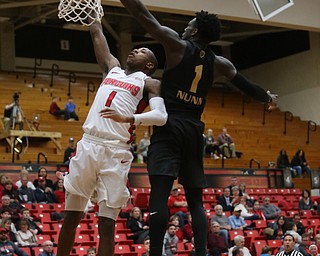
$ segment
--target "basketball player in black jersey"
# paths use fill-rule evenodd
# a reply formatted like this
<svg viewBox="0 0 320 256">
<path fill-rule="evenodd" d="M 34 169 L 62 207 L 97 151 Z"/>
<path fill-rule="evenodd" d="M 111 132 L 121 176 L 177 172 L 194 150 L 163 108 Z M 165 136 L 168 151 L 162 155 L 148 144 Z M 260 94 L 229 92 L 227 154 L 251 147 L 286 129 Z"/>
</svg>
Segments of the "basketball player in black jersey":
<svg viewBox="0 0 320 256">
<path fill-rule="evenodd" d="M 191 213 L 196 255 L 206 255 L 207 221 L 203 207 L 202 196 L 202 188 L 207 187 L 203 167 L 203 137 L 204 125 L 200 120 L 206 101 L 207 94 L 215 79 L 224 76 L 245 93 L 255 99 L 269 104 L 271 108 L 276 106 L 276 95 L 268 93 L 239 74 L 231 62 L 225 58 L 214 54 L 207 46 L 210 42 L 218 40 L 220 36 L 220 22 L 216 15 L 202 11 L 196 14 L 196 17 L 189 22 L 180 39 L 178 33 L 167 27 L 161 25 L 139 0 L 120 0 L 127 9 L 140 23 L 152 37 L 163 45 L 166 57 L 166 67 L 164 71 L 162 82 L 162 93 L 168 114 L 168 120 L 165 126 L 154 128 L 148 153 L 148 168 L 151 190 L 149 206 L 150 210 L 150 256 L 160 256 L 162 252 L 163 239 L 168 221 L 168 214 L 167 201 L 174 181 L 177 177 L 184 188 L 189 209 Z"/>
</svg>

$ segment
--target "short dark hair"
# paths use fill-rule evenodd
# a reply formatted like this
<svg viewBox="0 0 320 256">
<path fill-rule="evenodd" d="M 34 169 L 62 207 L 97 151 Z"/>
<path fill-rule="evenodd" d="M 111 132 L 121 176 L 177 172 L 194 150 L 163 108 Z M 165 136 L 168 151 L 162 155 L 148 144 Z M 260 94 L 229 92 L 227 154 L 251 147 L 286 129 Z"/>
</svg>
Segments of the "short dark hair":
<svg viewBox="0 0 320 256">
<path fill-rule="evenodd" d="M 271 251 L 272 253 L 272 250 L 270 246 L 265 245 L 262 249 L 262 254 L 266 254 Z"/>
<path fill-rule="evenodd" d="M 196 20 L 198 27 L 199 34 L 204 37 L 210 42 L 216 41 L 220 39 L 221 31 L 221 25 L 220 21 L 217 16 L 218 15 L 212 14 L 210 14 L 206 11 L 201 10 L 201 12 L 197 12 L 196 15 Z"/>
<path fill-rule="evenodd" d="M 241 249 L 239 246 L 235 246 L 232 250 L 232 256 L 235 256 L 239 254 Z"/>
</svg>

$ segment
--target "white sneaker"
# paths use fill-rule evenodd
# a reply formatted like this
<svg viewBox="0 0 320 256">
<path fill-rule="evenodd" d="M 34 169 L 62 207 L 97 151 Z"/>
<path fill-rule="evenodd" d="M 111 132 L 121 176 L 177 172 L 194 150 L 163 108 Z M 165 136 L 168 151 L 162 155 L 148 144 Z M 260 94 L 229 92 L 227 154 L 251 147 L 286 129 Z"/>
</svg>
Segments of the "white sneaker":
<svg viewBox="0 0 320 256">
<path fill-rule="evenodd" d="M 218 160 L 220 157 L 218 155 L 214 154 L 214 160 Z"/>
</svg>

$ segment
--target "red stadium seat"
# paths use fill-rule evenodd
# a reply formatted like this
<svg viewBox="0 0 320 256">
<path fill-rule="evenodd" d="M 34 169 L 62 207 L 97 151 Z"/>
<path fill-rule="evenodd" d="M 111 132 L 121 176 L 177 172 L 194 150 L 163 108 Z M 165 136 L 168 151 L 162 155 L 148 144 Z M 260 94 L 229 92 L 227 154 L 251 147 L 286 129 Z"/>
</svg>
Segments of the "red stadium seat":
<svg viewBox="0 0 320 256">
<path fill-rule="evenodd" d="M 42 245 L 43 242 L 47 240 L 53 241 L 52 240 L 52 239 L 51 235 L 45 234 L 40 234 L 42 235 L 37 235 L 38 244 L 41 245 Z"/>
<path fill-rule="evenodd" d="M 114 255 L 137 255 L 137 252 L 133 252 L 130 245 L 117 245 L 119 244 L 115 245 L 115 248 Z"/>
<path fill-rule="evenodd" d="M 253 247 L 256 254 L 254 255 L 261 255 L 262 249 L 265 245 L 267 245 L 266 241 L 264 240 L 256 240 L 258 241 L 253 241 Z"/>
<path fill-rule="evenodd" d="M 234 240 L 234 236 L 235 237 L 238 235 L 244 236 L 244 232 L 241 230 L 230 230 L 229 233 L 229 237 L 230 241 L 233 241 Z"/>
</svg>

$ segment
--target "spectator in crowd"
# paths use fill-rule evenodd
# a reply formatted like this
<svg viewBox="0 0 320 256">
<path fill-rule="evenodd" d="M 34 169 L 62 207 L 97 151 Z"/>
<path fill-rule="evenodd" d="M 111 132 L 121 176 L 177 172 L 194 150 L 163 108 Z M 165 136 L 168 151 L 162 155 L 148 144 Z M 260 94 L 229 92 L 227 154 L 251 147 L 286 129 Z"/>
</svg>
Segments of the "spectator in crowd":
<svg viewBox="0 0 320 256">
<path fill-rule="evenodd" d="M 247 201 L 248 200 L 252 200 L 251 199 L 248 193 L 247 192 L 246 183 L 242 182 L 244 183 L 240 183 L 239 188 L 239 193 L 241 197 L 245 197 Z"/>
<path fill-rule="evenodd" d="M 15 254 L 19 256 L 29 256 L 27 253 L 22 250 L 16 245 L 11 241 L 8 240 L 8 230 L 4 229 L 6 228 L 1 228 L 0 231 L 0 255 L 15 255 Z"/>
<path fill-rule="evenodd" d="M 35 198 L 34 191 L 32 188 L 28 187 L 29 182 L 33 187 L 33 184 L 29 181 L 27 176 L 23 175 L 21 178 L 21 185 L 18 190 L 18 194 L 19 200 L 21 203 L 27 204 L 31 204 L 36 202 Z"/>
<path fill-rule="evenodd" d="M 303 256 L 303 254 L 296 250 L 295 247 L 295 239 L 293 235 L 291 234 L 285 234 L 283 240 L 283 245 L 284 249 L 283 251 L 279 251 L 276 255 L 277 256 Z"/>
<path fill-rule="evenodd" d="M 20 178 L 15 184 L 19 190 L 20 186 L 21 188 L 22 182 L 22 178 L 26 178 L 27 180 L 27 187 L 33 189 L 31 190 L 35 190 L 36 189 L 34 185 L 29 179 L 29 173 L 25 168 L 24 166 L 20 172 Z"/>
<path fill-rule="evenodd" d="M 226 216 L 223 213 L 223 208 L 221 205 L 217 204 L 214 208 L 215 212 L 215 215 L 212 216 L 210 222 L 212 226 L 214 222 L 220 223 L 219 224 L 220 235 L 224 238 L 224 239 L 227 246 L 229 246 L 229 230 L 231 230 L 231 227 Z"/>
<path fill-rule="evenodd" d="M 177 251 L 178 241 L 178 237 L 174 234 L 176 233 L 176 229 L 175 225 L 169 223 L 167 231 L 164 237 L 163 248 L 163 255 L 170 256 L 176 255 Z"/>
<path fill-rule="evenodd" d="M 300 235 L 297 232 L 297 227 L 295 223 L 290 221 L 286 223 L 285 230 L 285 234 L 292 234 L 295 238 L 297 243 L 298 242 L 300 244 L 302 239 Z"/>
<path fill-rule="evenodd" d="M 127 228 L 130 229 L 133 234 L 133 239 L 135 244 L 142 244 L 146 236 L 148 236 L 149 232 L 149 226 L 145 224 L 145 223 L 142 217 L 142 213 L 139 207 L 133 207 L 130 213 L 129 219 L 127 221 Z"/>
<path fill-rule="evenodd" d="M 11 229 L 10 230 L 14 233 L 16 233 L 16 228 L 14 224 L 12 223 L 11 218 L 10 212 L 6 209 L 2 209 L 4 210 L 1 210 L 0 215 L 0 225 L 2 222 L 2 220 L 6 219 L 6 218 L 10 220 L 11 225 Z"/>
<path fill-rule="evenodd" d="M 292 159 L 290 164 L 293 170 L 295 170 L 294 176 L 292 177 L 295 177 L 296 173 L 298 174 L 300 178 L 303 178 L 303 173 L 306 172 L 309 176 L 311 172 L 310 167 L 305 157 L 305 154 L 303 150 L 301 149 L 299 149 L 296 153 Z"/>
<path fill-rule="evenodd" d="M 240 203 L 240 199 L 241 199 L 239 186 L 233 186 L 231 190 L 232 192 L 231 198 L 232 198 L 231 202 L 231 206 L 234 208 L 236 206 Z"/>
<path fill-rule="evenodd" d="M 4 190 L 5 189 L 4 186 L 6 180 L 9 179 L 8 176 L 7 176 L 3 174 L 1 175 L 0 176 L 0 191 Z"/>
<path fill-rule="evenodd" d="M 36 235 L 41 234 L 43 234 L 43 232 L 42 230 L 33 219 L 31 216 L 30 211 L 28 208 L 25 208 L 21 209 L 21 212 L 23 220 L 28 220 L 29 226 L 30 231 Z M 20 225 L 21 219 L 17 224 L 17 229 L 20 230 Z"/>
<path fill-rule="evenodd" d="M 42 252 L 37 256 L 56 256 L 56 255 L 53 251 L 53 245 L 52 241 L 48 240 L 47 240 L 45 241 L 44 241 L 42 246 L 43 248 L 43 252 Z M 92 256 L 92 254 L 89 254 L 87 253 L 88 256 Z M 89 247 L 88 251 L 90 249 Z"/>
<path fill-rule="evenodd" d="M 243 256 L 251 256 L 249 249 L 246 247 L 245 246 L 245 240 L 244 236 L 238 235 L 236 236 L 235 236 L 234 240 L 235 246 L 230 248 L 229 251 L 228 256 L 233 256 L 233 252 L 232 254 L 234 248 L 237 247 L 241 248 L 243 252 Z"/>
<path fill-rule="evenodd" d="M 266 220 L 266 218 L 263 213 L 263 212 L 260 208 L 260 204 L 258 200 L 256 200 L 253 202 L 253 206 L 252 213 L 260 217 L 258 218 L 261 220 Z"/>
<path fill-rule="evenodd" d="M 300 243 L 298 248 L 299 252 L 300 252 L 305 256 L 309 256 L 309 252 L 310 238 L 308 233 L 305 233 L 301 235 L 302 241 L 301 239 L 301 243 Z"/>
<path fill-rule="evenodd" d="M 212 129 L 208 129 L 207 131 L 207 135 L 205 136 L 204 137 L 204 152 L 205 154 L 209 154 L 211 157 L 212 158 L 216 160 L 220 158 L 220 150 L 217 140 L 216 142 L 213 135 L 213 131 Z"/>
<path fill-rule="evenodd" d="M 317 245 L 313 244 L 309 246 L 309 252 L 310 256 L 319 256 L 320 254 L 318 253 L 318 249 Z"/>
<path fill-rule="evenodd" d="M 318 249 L 318 253 L 320 253 L 319 251 L 320 249 L 320 233 L 318 234 L 314 237 L 315 244 L 317 245 Z"/>
<path fill-rule="evenodd" d="M 290 168 L 290 163 L 287 153 L 285 149 L 281 149 L 278 157 L 277 158 L 277 168 L 285 169 L 286 168 Z"/>
<path fill-rule="evenodd" d="M 65 149 L 63 162 L 64 164 L 69 165 L 70 160 L 72 156 L 76 149 L 76 147 L 75 143 L 74 138 L 69 138 L 68 147 Z"/>
<path fill-rule="evenodd" d="M 20 222 L 20 230 L 17 231 L 16 236 L 17 241 L 20 247 L 21 246 L 32 246 L 34 247 L 38 245 L 37 238 L 35 234 L 30 230 L 30 228 L 28 220 L 24 219 L 23 218 Z"/>
<path fill-rule="evenodd" d="M 55 185 L 55 188 L 54 193 L 56 196 L 58 200 L 58 203 L 64 203 L 65 201 L 65 195 L 64 180 L 62 179 L 58 179 Z"/>
<path fill-rule="evenodd" d="M 242 191 L 238 183 L 238 178 L 236 176 L 232 176 L 230 179 L 230 183 L 229 187 L 231 196 L 233 195 L 232 188 L 235 187 L 239 187 L 240 191 L 239 189 L 239 195 L 242 196 L 243 196 Z"/>
<path fill-rule="evenodd" d="M 210 232 L 208 238 L 208 248 L 210 255 L 215 256 L 220 256 L 222 252 L 223 253 L 224 253 L 228 251 L 228 246 L 225 241 L 224 237 L 221 236 L 220 228 L 220 224 L 219 223 L 214 221 L 215 222 L 211 222 Z"/>
<path fill-rule="evenodd" d="M 222 128 L 222 133 L 218 136 L 218 140 L 220 151 L 224 154 L 222 155 L 228 158 L 236 158 L 236 156 L 235 145 L 232 137 L 227 133 L 227 129 L 226 128 Z"/>
<path fill-rule="evenodd" d="M 279 215 L 276 221 L 277 222 L 270 223 L 269 222 L 268 227 L 272 229 L 273 230 L 273 234 L 268 234 L 267 237 L 269 239 L 281 239 L 284 234 L 285 234 L 286 228 L 286 220 L 284 216 L 283 215 Z"/>
<path fill-rule="evenodd" d="M 11 104 L 5 105 L 4 112 L 4 120 L 5 132 L 7 132 L 11 129 L 16 129 L 13 126 L 19 125 L 19 129 L 22 130 L 24 126 L 23 115 L 20 108 L 18 104 L 19 95 L 16 92 L 13 96 L 13 101 Z"/>
<path fill-rule="evenodd" d="M 218 198 L 218 204 L 222 206 L 223 207 L 223 211 L 226 211 L 231 212 L 233 208 L 233 207 L 231 203 L 232 199 L 230 195 L 231 194 L 230 189 L 229 187 L 225 187 L 223 191 L 223 195 L 219 197 Z"/>
<path fill-rule="evenodd" d="M 188 213 L 186 219 L 187 219 L 187 223 L 184 225 L 183 234 L 184 239 L 188 241 L 192 241 L 191 240 L 193 237 L 192 221 L 192 217 L 190 213 Z"/>
<path fill-rule="evenodd" d="M 247 226 L 247 224 L 245 222 L 243 217 L 241 217 L 241 208 L 238 206 L 237 205 L 234 209 L 233 215 L 229 216 L 228 221 L 230 225 L 232 230 L 244 230 Z"/>
<path fill-rule="evenodd" d="M 150 139 L 149 134 L 148 132 L 144 132 L 144 135 L 142 139 L 140 140 L 139 145 L 139 152 L 142 156 L 143 157 L 143 161 L 145 162 L 147 161 L 148 149 L 148 148 L 150 144 Z"/>
<path fill-rule="evenodd" d="M 39 179 L 38 186 L 35 191 L 35 196 L 37 203 L 46 203 L 44 204 L 53 203 L 58 203 L 58 200 L 56 196 L 53 192 L 53 190 L 52 188 L 47 186 L 46 184 L 46 180 L 44 177 L 40 176 Z"/>
<path fill-rule="evenodd" d="M 310 196 L 311 196 L 311 194 L 309 190 L 305 189 L 303 190 L 302 191 L 302 196 L 299 202 L 299 206 L 298 207 L 300 211 L 303 210 L 312 210 L 314 206 L 317 206 L 318 204 L 316 200 L 314 203 L 313 203 Z"/>
<path fill-rule="evenodd" d="M 176 227 L 176 236 L 178 237 L 179 241 L 180 242 L 184 240 L 184 238 L 183 233 L 181 228 L 180 230 L 179 223 L 179 216 L 175 214 L 171 216 L 170 215 L 169 222 L 170 224 L 174 224 Z"/>
<path fill-rule="evenodd" d="M 186 200 L 185 197 L 180 194 L 179 190 L 179 186 L 175 185 L 174 184 L 171 191 L 171 195 L 169 196 L 168 203 L 168 207 L 171 215 L 175 214 L 179 216 L 179 228 L 183 230 L 185 222 L 185 219 L 187 215 L 188 209 L 188 205 Z"/>
<path fill-rule="evenodd" d="M 61 109 L 58 105 L 57 103 L 58 99 L 57 97 L 52 97 L 52 101 L 50 105 L 49 112 L 51 114 L 55 116 L 65 116 L 66 112 L 65 109 Z"/>
<path fill-rule="evenodd" d="M 245 197 L 241 197 L 240 202 L 237 206 L 238 209 L 241 209 L 241 217 L 242 217 L 246 220 L 256 220 L 260 219 L 260 217 L 252 212 L 252 208 L 247 207 L 246 200 L 246 198 Z"/>
<path fill-rule="evenodd" d="M 96 256 L 96 248 L 91 247 L 89 248 L 88 248 L 87 252 L 87 256 Z"/>
<path fill-rule="evenodd" d="M 7 179 L 4 184 L 4 190 L 2 191 L 2 195 L 8 195 L 10 198 L 10 203 L 12 207 L 17 204 L 18 206 L 16 207 L 19 207 L 19 202 L 18 191 L 16 187 L 13 187 L 13 183 L 11 179 Z"/>
<path fill-rule="evenodd" d="M 263 205 L 261 207 L 261 211 L 262 209 L 263 213 L 267 220 L 273 220 L 277 218 L 281 213 L 281 211 L 278 207 L 273 204 L 270 203 L 270 198 L 268 197 L 264 197 L 263 201 Z"/>
<path fill-rule="evenodd" d="M 38 187 L 38 183 L 39 177 L 44 177 L 46 181 L 46 186 L 51 188 L 52 190 L 54 189 L 53 182 L 52 180 L 47 178 L 48 172 L 47 174 L 47 169 L 44 167 L 40 167 L 38 171 L 38 179 L 35 179 L 33 183 L 36 188 Z"/>
<path fill-rule="evenodd" d="M 70 121 L 74 120 L 78 121 L 79 119 L 79 118 L 75 111 L 76 110 L 76 106 L 74 102 L 73 97 L 70 96 L 68 99 L 68 101 L 65 106 L 65 115 L 64 119 Z"/>
<path fill-rule="evenodd" d="M 14 208 L 11 206 L 15 206 L 10 203 L 10 197 L 7 195 L 3 195 L 2 198 L 2 207 L 0 208 L 0 212 L 5 209 L 10 213 L 11 217 L 13 223 L 15 223 L 20 220 L 20 217 L 19 212 L 22 207 L 20 208 Z"/>
<path fill-rule="evenodd" d="M 150 238 L 148 235 L 144 240 L 144 248 L 145 252 L 141 255 L 144 256 L 149 256 L 150 254 Z"/>
<path fill-rule="evenodd" d="M 234 246 L 236 247 L 233 247 L 231 254 L 233 256 L 244 256 L 244 254 L 242 248 L 238 247 L 239 246 Z"/>
<path fill-rule="evenodd" d="M 17 243 L 16 235 L 14 234 L 16 234 L 16 230 L 14 224 L 12 222 L 11 218 L 3 218 L 1 222 L 1 228 L 3 228 L 7 230 L 9 240 L 13 242 L 13 243 Z"/>
<path fill-rule="evenodd" d="M 134 158 L 133 162 L 134 161 L 138 158 L 137 157 L 138 152 L 137 154 L 138 146 L 136 140 L 136 134 L 134 131 L 132 134 L 132 141 L 130 146 L 130 150 Z"/>
<path fill-rule="evenodd" d="M 301 236 L 304 232 L 305 234 L 305 228 L 301 221 L 301 217 L 300 214 L 296 213 L 297 214 L 294 214 L 292 221 L 293 219 L 293 223 L 295 223 L 297 229 L 297 233 Z"/>
<path fill-rule="evenodd" d="M 261 255 L 259 256 L 271 256 L 272 254 L 272 248 L 271 247 L 266 245 L 266 247 L 265 245 L 262 249 Z"/>
</svg>

